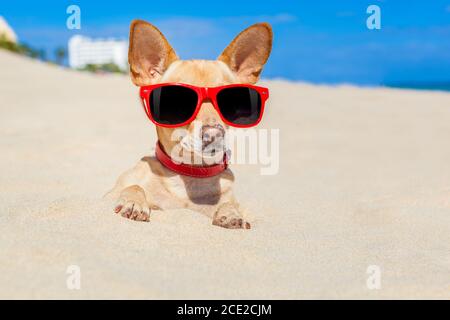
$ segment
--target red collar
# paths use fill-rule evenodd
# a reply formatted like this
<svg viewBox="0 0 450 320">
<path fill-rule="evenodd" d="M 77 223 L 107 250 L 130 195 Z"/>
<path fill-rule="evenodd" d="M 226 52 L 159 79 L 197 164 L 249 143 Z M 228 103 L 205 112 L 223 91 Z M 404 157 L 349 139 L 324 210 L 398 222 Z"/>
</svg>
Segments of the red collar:
<svg viewBox="0 0 450 320">
<path fill-rule="evenodd" d="M 209 166 L 195 166 L 182 163 L 177 163 L 173 161 L 171 157 L 165 153 L 158 140 L 156 144 L 155 155 L 158 160 L 167 168 L 181 175 L 183 175 L 200 178 L 205 178 L 215 176 L 221 173 L 228 168 L 227 160 L 226 154 L 222 163 L 217 164 Z"/>
</svg>

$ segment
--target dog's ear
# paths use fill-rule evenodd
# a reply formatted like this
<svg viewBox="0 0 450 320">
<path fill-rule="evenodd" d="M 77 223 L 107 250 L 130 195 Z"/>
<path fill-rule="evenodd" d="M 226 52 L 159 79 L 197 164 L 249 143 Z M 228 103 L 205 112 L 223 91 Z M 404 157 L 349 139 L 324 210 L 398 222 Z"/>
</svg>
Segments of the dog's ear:
<svg viewBox="0 0 450 320">
<path fill-rule="evenodd" d="M 138 86 L 142 86 L 152 84 L 158 81 L 170 64 L 178 58 L 175 52 L 161 32 L 154 26 L 142 20 L 135 20 L 131 22 L 130 30 L 128 59 L 130 66 L 130 72 L 133 83 Z"/>
<path fill-rule="evenodd" d="M 251 26 L 240 33 L 229 45 L 217 59 L 225 63 L 230 67 L 232 71 L 236 73 L 240 81 L 244 83 L 256 83 L 258 79 L 263 67 L 267 60 L 270 54 L 272 46 L 272 40 L 273 36 L 271 26 L 267 23 L 259 23 Z"/>
</svg>

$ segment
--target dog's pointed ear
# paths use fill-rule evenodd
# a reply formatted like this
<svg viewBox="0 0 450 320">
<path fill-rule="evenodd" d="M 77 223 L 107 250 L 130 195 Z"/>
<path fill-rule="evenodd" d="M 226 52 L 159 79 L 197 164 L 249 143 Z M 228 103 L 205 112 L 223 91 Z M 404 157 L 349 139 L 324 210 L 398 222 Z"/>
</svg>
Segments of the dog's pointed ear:
<svg viewBox="0 0 450 320">
<path fill-rule="evenodd" d="M 271 26 L 267 23 L 259 23 L 251 26 L 240 33 L 221 54 L 218 59 L 228 65 L 232 71 L 236 73 L 240 81 L 244 83 L 256 83 L 258 79 L 263 67 L 267 60 L 271 52 L 273 35 Z"/>
<path fill-rule="evenodd" d="M 177 55 L 161 32 L 151 24 L 141 20 L 135 20 L 131 22 L 130 30 L 128 59 L 130 66 L 130 71 L 132 80 L 135 85 L 140 86 L 156 83 L 171 63 L 178 59 Z"/>
</svg>

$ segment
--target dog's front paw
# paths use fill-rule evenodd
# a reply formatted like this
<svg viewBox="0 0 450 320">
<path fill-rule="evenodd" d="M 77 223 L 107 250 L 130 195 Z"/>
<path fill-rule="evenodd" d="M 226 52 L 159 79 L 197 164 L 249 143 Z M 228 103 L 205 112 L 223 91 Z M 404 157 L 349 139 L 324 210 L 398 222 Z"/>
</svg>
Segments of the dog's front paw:
<svg viewBox="0 0 450 320">
<path fill-rule="evenodd" d="M 235 204 L 231 203 L 226 203 L 219 207 L 219 208 L 216 212 L 213 218 L 213 225 L 214 225 L 230 229 L 250 229 L 251 227 L 250 223 L 245 220 Z"/>
<path fill-rule="evenodd" d="M 149 222 L 150 218 L 150 209 L 144 205 L 132 201 L 128 201 L 125 199 L 120 199 L 117 203 L 114 210 L 116 214 L 120 214 L 121 216 L 132 220 Z"/>
<path fill-rule="evenodd" d="M 116 214 L 119 214 L 123 217 L 133 220 L 140 221 L 144 221 L 148 222 L 150 219 L 150 213 L 151 211 L 146 199 L 144 191 L 141 187 L 135 185 L 128 187 L 122 191 L 120 196 L 117 202 L 114 210 Z"/>
</svg>

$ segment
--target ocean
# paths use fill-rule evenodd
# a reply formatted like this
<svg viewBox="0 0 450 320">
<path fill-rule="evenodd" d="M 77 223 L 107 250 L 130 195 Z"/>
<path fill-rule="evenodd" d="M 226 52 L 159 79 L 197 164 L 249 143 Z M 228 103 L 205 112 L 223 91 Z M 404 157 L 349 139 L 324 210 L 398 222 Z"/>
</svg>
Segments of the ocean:
<svg viewBox="0 0 450 320">
<path fill-rule="evenodd" d="M 450 91 L 450 81 L 448 82 L 408 82 L 388 83 L 383 85 L 387 87 L 398 88 L 406 89 L 425 90 L 449 91 Z"/>
</svg>

